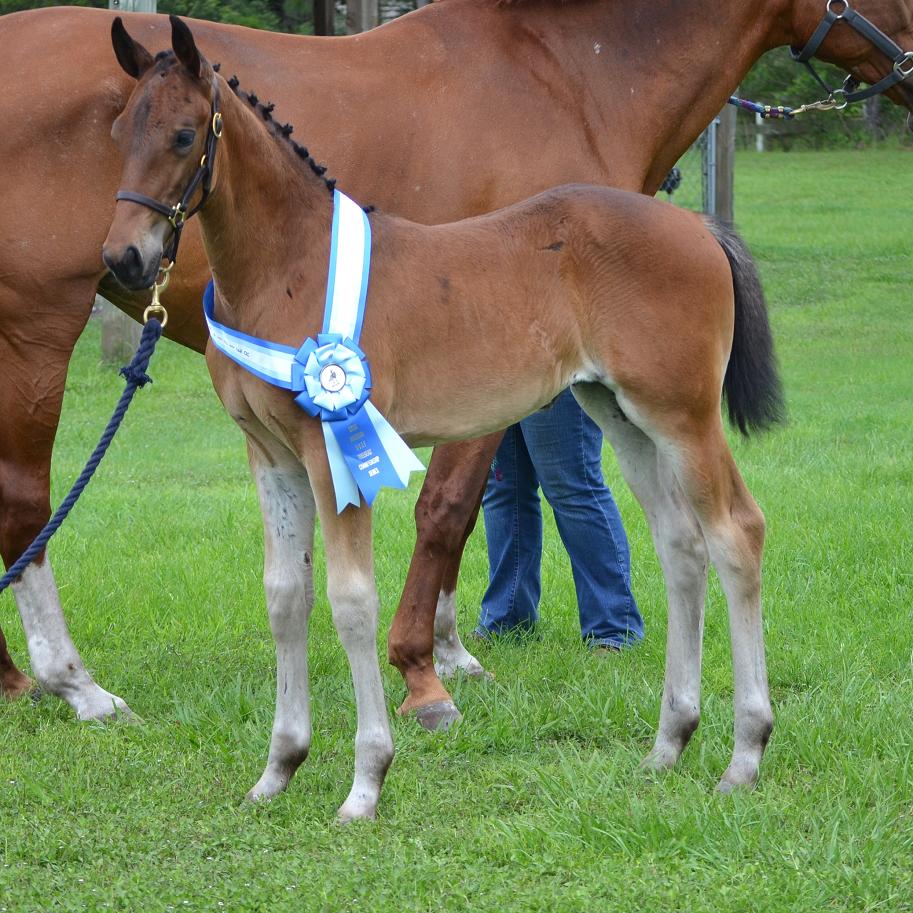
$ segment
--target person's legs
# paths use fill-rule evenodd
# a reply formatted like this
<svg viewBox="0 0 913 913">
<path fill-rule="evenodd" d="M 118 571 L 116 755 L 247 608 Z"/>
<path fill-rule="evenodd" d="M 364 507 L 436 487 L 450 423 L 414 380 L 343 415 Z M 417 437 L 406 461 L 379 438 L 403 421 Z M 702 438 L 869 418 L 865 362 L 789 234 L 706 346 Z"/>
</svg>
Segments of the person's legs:
<svg viewBox="0 0 913 913">
<path fill-rule="evenodd" d="M 483 636 L 531 630 L 538 619 L 542 533 L 541 511 L 538 493 L 538 484 L 519 424 L 508 429 L 495 457 L 482 503 L 489 559 L 489 585 L 484 597 L 476 632 Z"/>
<path fill-rule="evenodd" d="M 522 433 L 537 477 L 554 512 L 558 530 L 570 558 L 577 596 L 583 638 L 592 645 L 623 646 L 637 642 L 643 637 L 643 623 L 630 587 L 630 556 L 627 538 L 616 504 L 604 481 L 601 466 L 602 433 L 567 390 L 558 397 L 551 408 L 534 414 L 521 422 Z"/>
</svg>

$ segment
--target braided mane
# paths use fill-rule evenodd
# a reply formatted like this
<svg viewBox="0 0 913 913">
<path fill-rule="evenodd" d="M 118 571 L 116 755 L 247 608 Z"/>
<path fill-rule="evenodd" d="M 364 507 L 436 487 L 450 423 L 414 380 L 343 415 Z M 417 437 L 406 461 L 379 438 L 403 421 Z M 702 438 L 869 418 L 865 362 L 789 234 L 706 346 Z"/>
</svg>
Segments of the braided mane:
<svg viewBox="0 0 913 913">
<path fill-rule="evenodd" d="M 227 82 L 229 87 L 239 99 L 246 102 L 261 116 L 273 136 L 288 143 L 296 154 L 311 170 L 314 174 L 321 178 L 331 195 L 335 191 L 336 180 L 332 178 L 325 178 L 327 167 L 317 163 L 311 156 L 307 148 L 290 138 L 294 127 L 289 123 L 280 123 L 272 117 L 275 106 L 272 102 L 263 103 L 256 94 L 246 92 L 240 89 L 238 77 L 233 75 Z M 219 65 L 215 64 L 212 68 L 218 73 Z"/>
<path fill-rule="evenodd" d="M 325 177 L 327 168 L 314 160 L 307 149 L 290 138 L 294 128 L 289 123 L 281 124 L 273 118 L 274 103 L 262 103 L 256 94 L 240 90 L 238 77 L 233 75 L 227 82 L 228 86 L 238 98 L 251 106 L 263 119 L 272 135 L 290 145 L 295 153 L 325 184 L 332 196 L 337 180 Z M 163 50 L 156 54 L 154 60 L 159 70 L 166 70 L 178 64 L 173 50 Z M 211 65 L 214 72 L 219 73 L 221 65 L 217 63 Z"/>
</svg>

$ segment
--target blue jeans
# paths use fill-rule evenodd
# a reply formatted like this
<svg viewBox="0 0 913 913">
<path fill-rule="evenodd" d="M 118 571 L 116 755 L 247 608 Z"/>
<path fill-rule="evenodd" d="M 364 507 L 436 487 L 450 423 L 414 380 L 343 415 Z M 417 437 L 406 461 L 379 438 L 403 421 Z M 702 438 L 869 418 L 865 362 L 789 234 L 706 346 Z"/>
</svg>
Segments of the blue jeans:
<svg viewBox="0 0 913 913">
<path fill-rule="evenodd" d="M 569 390 L 565 390 L 549 409 L 536 413 L 509 428 L 497 452 L 483 500 L 484 518 L 490 565 L 490 582 L 484 597 L 477 632 L 482 635 L 530 631 L 538 620 L 541 588 L 542 517 L 538 490 L 540 486 L 554 512 L 557 528 L 570 559 L 576 591 L 582 636 L 591 645 L 625 646 L 643 638 L 643 622 L 630 588 L 630 554 L 626 534 L 615 502 L 604 482 L 601 466 L 602 433 L 580 407 Z"/>
</svg>

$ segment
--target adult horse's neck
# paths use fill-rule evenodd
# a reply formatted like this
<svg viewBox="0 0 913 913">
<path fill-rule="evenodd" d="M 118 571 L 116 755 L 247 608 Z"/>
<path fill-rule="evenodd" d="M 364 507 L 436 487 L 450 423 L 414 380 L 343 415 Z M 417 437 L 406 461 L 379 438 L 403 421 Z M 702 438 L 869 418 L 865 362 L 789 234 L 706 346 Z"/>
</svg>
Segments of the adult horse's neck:
<svg viewBox="0 0 913 913">
<path fill-rule="evenodd" d="M 567 97 L 582 108 L 593 143 L 603 159 L 615 159 L 605 167 L 621 171 L 616 182 L 631 189 L 655 192 L 668 170 L 720 110 L 756 60 L 767 50 L 795 40 L 793 16 L 789 0 L 623 0 L 581 0 L 566 3 L 526 1 L 505 10 L 504 41 L 523 46 L 538 57 L 544 47 L 551 59 L 575 79 Z"/>
<path fill-rule="evenodd" d="M 284 306 L 294 308 L 299 316 L 298 325 L 305 333 L 318 330 L 310 325 L 311 310 L 316 324 L 321 320 L 332 220 L 332 190 L 326 179 L 318 174 L 304 150 L 285 136 L 261 105 L 252 104 L 247 96 L 237 95 L 221 80 L 223 132 L 216 158 L 214 190 L 200 214 L 204 244 L 219 293 L 220 318 L 247 332 L 269 334 Z"/>
</svg>

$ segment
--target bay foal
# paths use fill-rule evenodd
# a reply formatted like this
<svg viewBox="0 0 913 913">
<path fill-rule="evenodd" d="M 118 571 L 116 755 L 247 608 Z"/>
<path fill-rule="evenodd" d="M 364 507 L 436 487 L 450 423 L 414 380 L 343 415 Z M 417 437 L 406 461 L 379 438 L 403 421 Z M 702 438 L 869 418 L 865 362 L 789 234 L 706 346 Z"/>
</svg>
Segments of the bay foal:
<svg viewBox="0 0 913 913">
<path fill-rule="evenodd" d="M 361 342 L 375 379 L 371 400 L 411 445 L 474 437 L 503 427 L 545 405 L 568 386 L 613 442 L 626 479 L 647 512 L 670 595 L 669 645 L 660 729 L 649 763 L 661 768 L 675 763 L 698 721 L 702 611 L 708 556 L 720 575 L 729 606 L 735 677 L 735 748 L 721 788 L 752 784 L 772 725 L 764 660 L 760 597 L 763 516 L 741 480 L 724 437 L 720 409 L 724 380 L 730 414 L 742 428 L 764 426 L 779 417 L 780 394 L 763 296 L 749 254 L 734 234 L 694 214 L 631 193 L 574 184 L 488 215 L 430 228 L 378 212 L 371 215 L 373 263 Z M 121 188 L 161 201 L 179 199 L 200 158 L 213 108 L 220 106 L 224 125 L 213 192 L 200 215 L 202 235 L 215 282 L 216 319 L 255 337 L 295 347 L 319 330 L 323 311 L 332 213 L 331 184 L 272 121 L 268 110 L 214 73 L 181 20 L 172 17 L 173 50 L 153 58 L 116 22 L 112 34 L 118 59 L 139 81 L 112 133 L 125 158 Z M 393 750 L 376 652 L 378 602 L 373 575 L 370 508 L 364 506 L 337 511 L 320 424 L 295 405 L 293 397 L 245 371 L 209 345 L 206 358 L 219 396 L 245 434 L 264 519 L 266 596 L 278 657 L 277 705 L 267 766 L 249 796 L 267 799 L 283 789 L 310 748 L 306 647 L 315 515 L 319 515 L 326 548 L 328 591 L 334 622 L 351 664 L 358 716 L 355 782 L 339 813 L 342 819 L 373 816 Z M 127 287 L 145 287 L 154 279 L 169 230 L 162 214 L 122 199 L 104 245 L 105 262 Z"/>
</svg>

